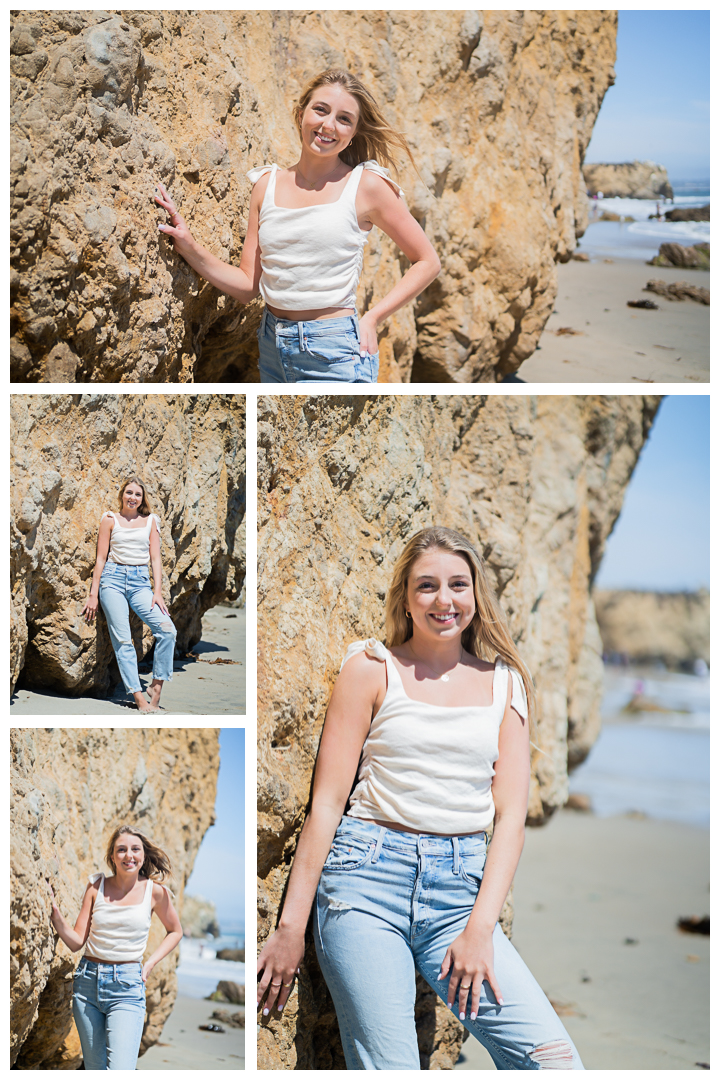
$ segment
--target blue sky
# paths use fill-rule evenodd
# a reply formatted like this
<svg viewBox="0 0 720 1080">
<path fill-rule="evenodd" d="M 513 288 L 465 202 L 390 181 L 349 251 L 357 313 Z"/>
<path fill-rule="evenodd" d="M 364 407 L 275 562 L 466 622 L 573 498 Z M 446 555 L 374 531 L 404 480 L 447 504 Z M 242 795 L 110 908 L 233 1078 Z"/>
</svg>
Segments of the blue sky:
<svg viewBox="0 0 720 1080">
<path fill-rule="evenodd" d="M 220 740 L 220 766 L 216 802 L 216 822 L 206 833 L 186 887 L 188 893 L 202 896 L 214 902 L 222 929 L 228 924 L 244 924 L 245 800 L 245 730 L 237 729 L 221 729 Z"/>
<path fill-rule="evenodd" d="M 673 395 L 664 399 L 627 490 L 622 512 L 608 541 L 596 584 L 600 588 L 630 588 L 669 591 L 709 587 L 710 546 L 709 465 L 710 418 L 708 395 Z"/>
<path fill-rule="evenodd" d="M 652 160 L 666 167 L 671 179 L 707 179 L 709 174 L 710 24 L 708 10 L 621 11 L 619 15 L 616 70 L 616 84 L 607 91 L 585 158 L 586 162 L 619 162 L 636 160 Z"/>
</svg>

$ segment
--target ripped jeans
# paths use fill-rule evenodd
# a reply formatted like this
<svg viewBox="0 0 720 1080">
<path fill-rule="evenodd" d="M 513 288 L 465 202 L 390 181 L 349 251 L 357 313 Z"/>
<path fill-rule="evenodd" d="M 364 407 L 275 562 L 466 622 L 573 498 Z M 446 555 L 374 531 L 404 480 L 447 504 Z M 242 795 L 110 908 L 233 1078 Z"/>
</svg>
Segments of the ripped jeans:
<svg viewBox="0 0 720 1080">
<path fill-rule="evenodd" d="M 487 848 L 485 834 L 462 837 L 441 837 L 394 831 L 360 819 L 344 816 L 321 874 L 315 903 L 314 932 L 317 955 L 337 1013 L 348 1070 L 407 1070 L 420 1068 L 414 1013 L 415 969 L 446 1003 L 449 977 L 440 982 L 438 976 L 447 948 L 466 927 L 483 875 Z M 498 925 L 493 933 L 494 969 L 505 1003 L 500 1007 L 487 981 L 483 985 L 477 1019 L 471 1021 L 469 1009 L 462 1024 L 487 1048 L 498 1070 L 583 1069 L 579 1055 L 547 997 Z M 458 1017 L 457 994 L 452 1011 Z"/>
<path fill-rule="evenodd" d="M 163 613 L 157 605 L 151 607 L 153 598 L 148 567 L 144 565 L 134 566 L 121 565 L 107 561 L 103 569 L 99 589 L 99 601 L 105 614 L 114 652 L 126 691 L 131 694 L 141 691 L 136 651 L 132 639 L 129 618 L 130 608 L 149 626 L 155 636 L 155 644 L 153 664 L 153 679 L 168 681 L 173 678 L 173 660 L 176 637 L 176 629 L 169 615 Z"/>
</svg>

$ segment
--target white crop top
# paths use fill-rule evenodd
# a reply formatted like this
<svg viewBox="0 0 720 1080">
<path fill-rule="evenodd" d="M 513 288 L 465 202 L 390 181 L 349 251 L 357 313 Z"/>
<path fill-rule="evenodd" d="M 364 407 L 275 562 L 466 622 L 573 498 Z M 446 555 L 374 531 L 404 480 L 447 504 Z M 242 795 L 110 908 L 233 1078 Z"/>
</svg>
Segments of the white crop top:
<svg viewBox="0 0 720 1080">
<path fill-rule="evenodd" d="M 100 960 L 113 963 L 135 961 L 141 961 L 147 945 L 152 917 L 152 880 L 148 879 L 143 899 L 139 904 L 123 905 L 107 902 L 104 896 L 105 874 L 98 873 L 90 876 L 89 880 L 94 883 L 101 880 L 92 910 L 90 931 L 86 944 L 86 953 Z"/>
<path fill-rule="evenodd" d="M 381 707 L 374 718 L 362 750 L 358 782 L 350 798 L 349 816 L 386 821 L 423 832 L 458 836 L 485 830 L 492 824 L 495 811 L 491 788 L 498 751 L 498 735 L 511 685 L 512 706 L 525 720 L 529 714 L 522 679 L 499 656 L 495 662 L 492 705 L 486 706 L 439 706 L 409 699 L 390 651 L 374 638 L 350 644 L 342 664 L 362 651 L 385 662 L 387 673 L 387 691 Z"/>
<path fill-rule="evenodd" d="M 331 203 L 299 208 L 283 208 L 276 205 L 275 194 L 278 165 L 274 164 L 253 168 L 246 174 L 254 185 L 268 170 L 270 177 L 259 216 L 259 241 L 261 266 L 260 293 L 270 306 L 286 312 L 328 308 L 355 308 L 356 291 L 362 266 L 363 249 L 371 230 L 362 230 L 358 222 L 355 201 L 363 169 L 378 173 L 400 190 L 387 171 L 373 159 L 357 165 L 349 176 L 338 200 Z"/>
<path fill-rule="evenodd" d="M 132 528 L 120 525 L 117 514 L 108 510 L 102 517 L 113 517 L 113 526 L 110 538 L 109 560 L 121 565 L 147 565 L 149 560 L 149 546 L 152 523 L 155 520 L 158 533 L 160 535 L 160 520 L 156 514 L 150 514 L 144 527 Z"/>
</svg>

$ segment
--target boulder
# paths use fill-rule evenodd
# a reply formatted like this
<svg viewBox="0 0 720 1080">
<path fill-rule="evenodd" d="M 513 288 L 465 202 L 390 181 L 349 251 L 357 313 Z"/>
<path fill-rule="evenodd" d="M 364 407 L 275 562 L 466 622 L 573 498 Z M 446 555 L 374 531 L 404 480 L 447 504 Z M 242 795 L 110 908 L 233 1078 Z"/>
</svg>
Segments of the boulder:
<svg viewBox="0 0 720 1080">
<path fill-rule="evenodd" d="M 685 268 L 695 268 L 708 270 L 710 265 L 710 243 L 700 243 L 690 246 L 684 246 L 678 243 L 664 243 L 660 245 L 658 256 L 648 261 L 648 265 L 669 266 L 675 266 Z"/>
<path fill-rule="evenodd" d="M 596 589 L 593 595 L 604 653 L 620 655 L 633 663 L 652 663 L 661 660 L 668 668 L 692 670 L 695 661 L 699 659 L 710 664 L 710 636 L 709 631 L 710 597 L 708 590 L 693 592 L 661 592 L 626 590 L 608 590 Z"/>
<path fill-rule="evenodd" d="M 532 354 L 555 301 L 557 261 L 567 262 L 588 222 L 581 165 L 606 88 L 614 82 L 616 11 L 448 10 L 265 11 L 261 10 L 16 11 L 11 17 L 11 203 L 12 375 L 13 381 L 139 382 L 258 381 L 256 330 L 260 321 L 260 300 L 244 306 L 200 280 L 156 228 L 165 215 L 152 202 L 158 180 L 168 187 L 198 240 L 219 257 L 237 264 L 242 254 L 251 189 L 245 172 L 264 161 L 292 165 L 300 148 L 290 109 L 307 79 L 330 65 L 346 66 L 362 78 L 409 141 L 419 170 L 403 159 L 400 178 L 410 208 L 441 255 L 442 274 L 422 296 L 390 317 L 381 330 L 381 381 L 499 382 Z M 357 301 L 363 311 L 394 285 L 407 265 L 392 240 L 372 232 Z"/>
<path fill-rule="evenodd" d="M 200 640 L 202 616 L 212 605 L 239 597 L 245 574 L 244 525 L 245 491 L 244 397 L 229 395 L 13 395 L 11 405 L 12 542 L 11 547 L 11 693 L 19 677 L 29 689 L 47 688 L 73 693 L 107 694 L 120 679 L 102 611 L 91 627 L 80 616 L 90 589 L 100 517 L 106 509 L 116 510 L 119 486 L 125 477 L 138 472 L 146 483 L 151 507 L 160 517 L 164 597 L 178 631 L 177 650 L 184 653 Z M 133 616 L 135 644 L 142 658 L 148 655 L 154 644 L 152 633 Z"/>
<path fill-rule="evenodd" d="M 588 194 L 593 196 L 601 192 L 607 198 L 613 197 L 646 199 L 663 198 L 673 199 L 673 189 L 668 179 L 665 167 L 654 162 L 636 160 L 632 162 L 614 164 L 600 163 L 584 163 L 582 170 Z"/>
<path fill-rule="evenodd" d="M 61 912 L 72 924 L 79 910 L 90 873 L 110 871 L 103 858 L 111 830 L 125 822 L 136 825 L 168 853 L 174 870 L 169 883 L 181 920 L 183 915 L 183 892 L 204 834 L 213 821 L 219 757 L 218 729 L 133 729 L 30 728 L 11 731 L 11 809 L 10 822 L 11 917 L 11 1065 L 18 1069 L 79 1069 L 83 1058 L 72 1018 L 72 975 L 81 954 L 71 952 L 59 939 L 50 922 L 49 881 Z M 152 971 L 147 984 L 147 1013 L 140 1053 L 156 1042 L 177 997 L 176 949 Z M 146 957 L 156 949 L 166 932 L 154 917 Z"/>
<path fill-rule="evenodd" d="M 395 560 L 411 535 L 429 524 L 448 524 L 478 543 L 509 619 L 510 628 L 536 681 L 538 708 L 528 822 L 541 825 L 568 797 L 568 769 L 584 759 L 599 733 L 603 654 L 590 589 L 636 462 L 661 399 L 656 396 L 337 396 L 261 396 L 258 403 L 258 894 L 260 944 L 275 927 L 294 851 L 309 801 L 313 769 L 328 701 L 348 643 L 372 636 L 384 639 L 384 599 Z M 309 934 L 297 994 L 292 994 L 281 1018 L 262 1018 L 258 1044 L 258 1068 L 291 1070 L 345 1068 L 332 1008 Z M 422 991 L 416 1015 L 424 1068 L 453 1068 L 463 1038 L 459 1025 L 429 992 Z"/>
<path fill-rule="evenodd" d="M 685 281 L 668 282 L 658 279 L 652 279 L 644 286 L 644 291 L 650 291 L 672 301 L 681 301 L 687 299 L 693 300 L 706 305 L 710 305 L 710 291 L 706 288 L 697 286 Z"/>
<path fill-rule="evenodd" d="M 710 221 L 710 203 L 705 206 L 698 208 L 675 208 L 670 210 L 665 213 L 665 221 L 696 222 Z"/>
</svg>

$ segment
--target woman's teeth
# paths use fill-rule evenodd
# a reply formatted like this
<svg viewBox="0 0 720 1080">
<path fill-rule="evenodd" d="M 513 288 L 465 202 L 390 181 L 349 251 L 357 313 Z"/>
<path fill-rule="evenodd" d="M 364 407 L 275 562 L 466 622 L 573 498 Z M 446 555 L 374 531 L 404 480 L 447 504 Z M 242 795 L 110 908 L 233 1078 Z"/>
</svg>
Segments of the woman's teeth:
<svg viewBox="0 0 720 1080">
<path fill-rule="evenodd" d="M 439 614 L 433 612 L 432 617 L 437 620 L 446 623 L 455 620 L 457 613 Z"/>
</svg>

